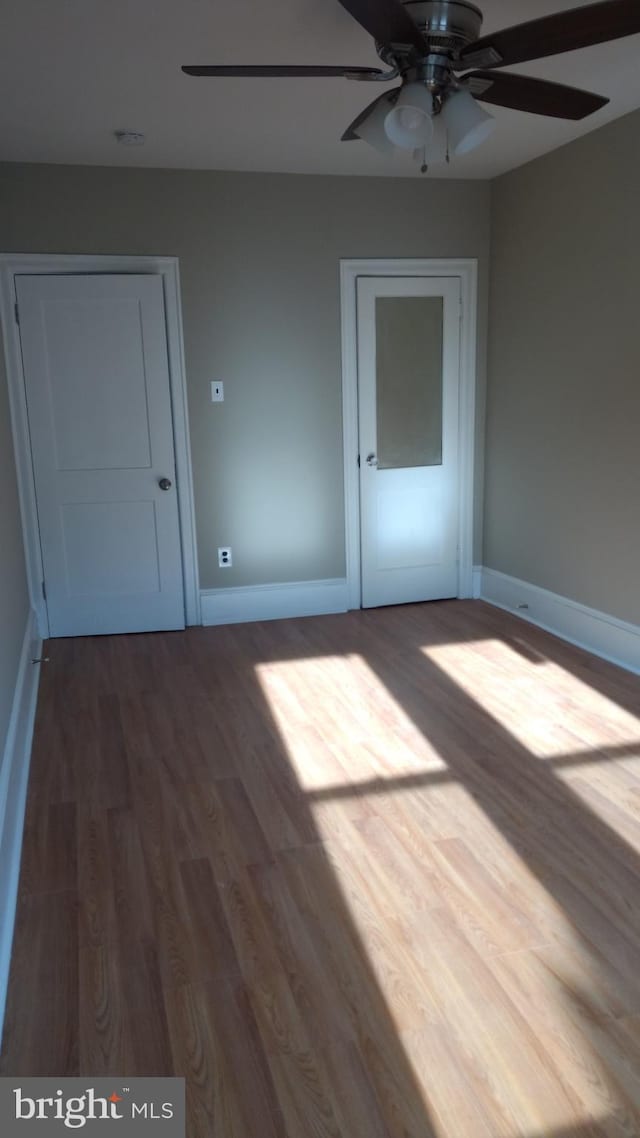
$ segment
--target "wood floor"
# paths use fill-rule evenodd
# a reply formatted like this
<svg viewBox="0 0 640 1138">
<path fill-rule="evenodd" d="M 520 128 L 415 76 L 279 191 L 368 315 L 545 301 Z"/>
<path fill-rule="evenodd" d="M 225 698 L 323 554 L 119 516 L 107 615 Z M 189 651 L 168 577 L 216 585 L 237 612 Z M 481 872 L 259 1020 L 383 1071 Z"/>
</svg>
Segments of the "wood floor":
<svg viewBox="0 0 640 1138">
<path fill-rule="evenodd" d="M 188 1082 L 189 1138 L 626 1138 L 640 1135 L 640 681 L 478 602 L 448 602 L 339 616 L 177 633 L 50 642 L 43 672 L 29 795 L 18 914 L 1 1071 L 6 1075 L 184 1075 Z"/>
</svg>

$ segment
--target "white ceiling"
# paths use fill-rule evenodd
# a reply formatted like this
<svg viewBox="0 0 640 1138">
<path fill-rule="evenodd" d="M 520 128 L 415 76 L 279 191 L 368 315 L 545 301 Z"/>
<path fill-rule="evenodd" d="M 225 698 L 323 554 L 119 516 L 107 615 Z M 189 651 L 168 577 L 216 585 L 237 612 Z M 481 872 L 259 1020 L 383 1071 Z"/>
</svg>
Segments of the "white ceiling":
<svg viewBox="0 0 640 1138">
<path fill-rule="evenodd" d="M 420 176 L 409 154 L 383 158 L 362 142 L 340 143 L 342 130 L 382 90 L 377 85 L 353 83 L 342 79 L 278 80 L 194 79 L 181 74 L 182 63 L 275 63 L 379 65 L 372 41 L 336 0 L 4 0 L 0 41 L 0 157 L 17 161 L 373 175 Z M 489 178 L 521 164 L 640 106 L 640 35 L 628 39 L 513 68 L 524 73 L 589 89 L 611 97 L 610 105 L 577 124 L 493 108 L 499 127 L 486 145 L 429 176 Z M 485 13 L 484 32 L 578 5 L 576 0 L 475 0 Z M 144 148 L 128 150 L 115 144 L 112 131 L 119 128 L 139 129 L 148 136 Z"/>
</svg>

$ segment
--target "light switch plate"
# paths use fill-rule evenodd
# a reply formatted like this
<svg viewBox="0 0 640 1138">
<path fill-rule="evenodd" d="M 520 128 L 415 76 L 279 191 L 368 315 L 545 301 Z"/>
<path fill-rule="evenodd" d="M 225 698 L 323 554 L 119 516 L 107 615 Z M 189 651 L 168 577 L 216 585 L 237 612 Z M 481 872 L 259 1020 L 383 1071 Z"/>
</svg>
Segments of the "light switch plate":
<svg viewBox="0 0 640 1138">
<path fill-rule="evenodd" d="M 215 381 L 211 381 L 211 402 L 224 402 L 224 386 L 223 382 Z"/>
</svg>

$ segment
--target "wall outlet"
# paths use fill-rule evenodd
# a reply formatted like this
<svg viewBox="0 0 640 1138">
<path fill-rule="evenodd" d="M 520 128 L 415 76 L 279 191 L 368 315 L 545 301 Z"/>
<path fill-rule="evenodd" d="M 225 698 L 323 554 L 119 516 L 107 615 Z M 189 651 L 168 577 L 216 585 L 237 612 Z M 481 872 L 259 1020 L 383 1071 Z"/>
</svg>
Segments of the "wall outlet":
<svg viewBox="0 0 640 1138">
<path fill-rule="evenodd" d="M 231 547 L 218 547 L 218 563 L 220 568 L 228 567 L 232 567 L 232 551 Z"/>
<path fill-rule="evenodd" d="M 211 401 L 214 403 L 224 401 L 224 386 L 223 382 L 217 381 L 211 381 Z"/>
</svg>

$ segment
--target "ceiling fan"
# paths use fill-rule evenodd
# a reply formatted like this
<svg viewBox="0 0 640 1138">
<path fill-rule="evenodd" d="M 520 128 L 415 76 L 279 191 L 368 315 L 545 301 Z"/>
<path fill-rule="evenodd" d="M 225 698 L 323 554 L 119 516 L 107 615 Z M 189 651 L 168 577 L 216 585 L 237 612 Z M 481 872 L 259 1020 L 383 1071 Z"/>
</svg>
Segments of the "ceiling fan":
<svg viewBox="0 0 640 1138">
<path fill-rule="evenodd" d="M 610 101 L 605 97 L 564 85 L 502 71 L 503 67 L 578 49 L 640 33 L 640 0 L 607 0 L 543 17 L 481 37 L 482 11 L 467 0 L 338 0 L 374 39 L 376 51 L 388 70 L 363 67 L 329 66 L 240 66 L 194 65 L 181 68 L 187 75 L 214 77 L 341 77 L 357 81 L 385 82 L 400 78 L 401 84 L 385 91 L 361 112 L 343 134 L 342 141 L 362 139 L 385 153 L 396 147 L 413 150 L 425 171 L 429 162 L 448 160 L 450 152 L 457 155 L 471 151 L 488 137 L 496 123 L 477 101 L 547 116 L 577 120 L 592 114 Z"/>
</svg>

